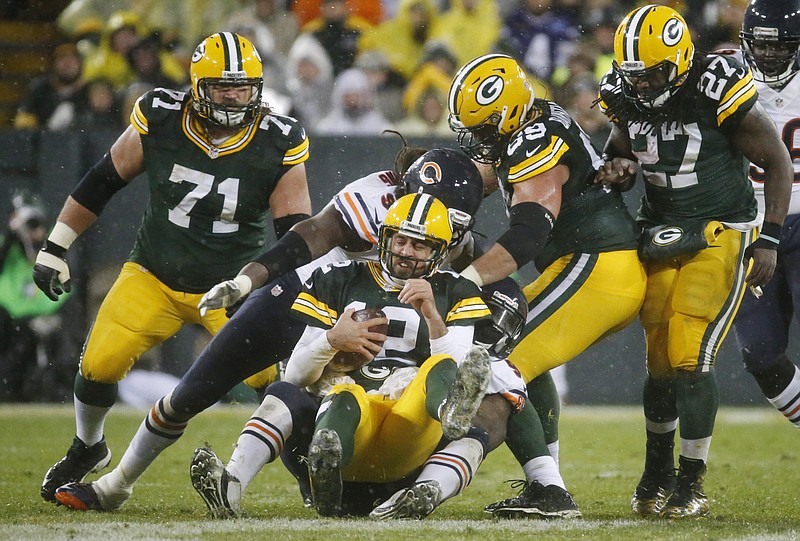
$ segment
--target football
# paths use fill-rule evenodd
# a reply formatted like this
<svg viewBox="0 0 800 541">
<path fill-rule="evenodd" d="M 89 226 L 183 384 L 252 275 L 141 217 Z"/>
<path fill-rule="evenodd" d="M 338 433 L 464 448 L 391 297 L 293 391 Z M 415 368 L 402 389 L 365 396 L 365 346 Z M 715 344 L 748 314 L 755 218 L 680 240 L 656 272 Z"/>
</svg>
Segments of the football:
<svg viewBox="0 0 800 541">
<path fill-rule="evenodd" d="M 358 369 L 369 362 L 370 360 L 359 353 L 353 352 L 338 351 L 334 356 L 328 366 L 332 369 L 338 372 L 347 372 Z M 358 322 L 362 322 L 381 317 L 386 317 L 385 313 L 379 308 L 369 308 L 369 307 L 353 312 L 352 319 Z M 370 326 L 369 331 L 386 335 L 388 331 L 388 324 Z M 377 345 L 381 342 L 375 342 Z"/>
</svg>

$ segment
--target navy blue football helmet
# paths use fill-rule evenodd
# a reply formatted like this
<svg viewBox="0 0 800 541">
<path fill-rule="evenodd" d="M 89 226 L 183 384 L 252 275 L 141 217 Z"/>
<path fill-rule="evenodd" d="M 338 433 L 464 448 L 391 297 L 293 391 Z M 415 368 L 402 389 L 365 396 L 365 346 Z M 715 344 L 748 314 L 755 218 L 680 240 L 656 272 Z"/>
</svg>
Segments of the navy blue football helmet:
<svg viewBox="0 0 800 541">
<path fill-rule="evenodd" d="M 483 199 L 483 185 L 481 175 L 474 163 L 461 150 L 447 149 L 433 149 L 420 156 L 409 168 L 403 176 L 402 181 L 406 194 L 421 192 L 434 196 L 447 206 L 453 230 L 453 244 L 458 244 L 466 232 L 470 230 L 474 224 L 475 216 Z"/>
<path fill-rule="evenodd" d="M 490 354 L 494 356 L 504 358 L 508 356 L 521 337 L 528 313 L 528 306 L 527 301 L 518 283 L 511 276 L 500 281 L 483 287 L 481 297 L 490 309 L 492 313 L 491 322 L 485 322 L 481 325 L 476 326 L 474 340 L 476 344 L 486 347 Z"/>
<path fill-rule="evenodd" d="M 742 51 L 755 80 L 772 85 L 780 86 L 786 83 L 800 68 L 798 61 L 800 54 L 800 0 L 752 0 L 745 11 L 740 37 Z"/>
</svg>

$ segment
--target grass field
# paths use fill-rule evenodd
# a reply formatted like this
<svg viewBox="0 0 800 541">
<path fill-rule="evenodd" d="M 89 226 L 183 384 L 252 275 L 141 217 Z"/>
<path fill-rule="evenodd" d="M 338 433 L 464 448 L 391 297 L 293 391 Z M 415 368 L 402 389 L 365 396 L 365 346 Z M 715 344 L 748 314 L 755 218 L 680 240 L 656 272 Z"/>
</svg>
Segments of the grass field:
<svg viewBox="0 0 800 541">
<path fill-rule="evenodd" d="M 79 513 L 46 503 L 38 495 L 44 471 L 63 454 L 75 431 L 71 406 L 3 405 L 0 409 L 0 496 L 0 539 L 29 540 L 73 539 L 88 540 L 168 539 L 247 540 L 252 539 L 291 540 L 387 539 L 398 540 L 445 538 L 491 540 L 503 538 L 549 540 L 597 539 L 624 540 L 677 539 L 681 540 L 800 539 L 798 432 L 770 408 L 722 409 L 718 417 L 705 490 L 713 501 L 711 517 L 693 521 L 667 522 L 634 517 L 628 510 L 630 495 L 637 482 L 643 462 L 643 427 L 639 408 L 586 407 L 566 406 L 561 423 L 562 474 L 583 512 L 584 519 L 568 521 L 499 521 L 482 512 L 483 505 L 513 494 L 505 481 L 522 475 L 505 447 L 490 455 L 465 493 L 446 503 L 425 521 L 377 523 L 365 519 L 323 520 L 304 507 L 292 479 L 279 464 L 268 465 L 251 486 L 242 502 L 249 518 L 224 521 L 207 520 L 202 502 L 189 484 L 188 467 L 193 448 L 208 441 L 226 461 L 239 430 L 253 409 L 253 405 L 218 407 L 193 420 L 183 438 L 165 452 L 139 482 L 132 498 L 121 511 L 109 513 Z M 142 419 L 143 411 L 116 408 L 110 416 L 106 434 L 116 463 Z"/>
</svg>

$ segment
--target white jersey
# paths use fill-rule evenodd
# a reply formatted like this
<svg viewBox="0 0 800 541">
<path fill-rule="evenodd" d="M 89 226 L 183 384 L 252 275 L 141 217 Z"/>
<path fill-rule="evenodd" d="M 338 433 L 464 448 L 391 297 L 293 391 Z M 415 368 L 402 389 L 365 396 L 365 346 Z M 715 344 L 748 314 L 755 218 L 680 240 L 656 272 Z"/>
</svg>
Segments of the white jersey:
<svg viewBox="0 0 800 541">
<path fill-rule="evenodd" d="M 775 123 L 782 140 L 789 150 L 794 165 L 794 182 L 792 188 L 792 194 L 788 214 L 800 214 L 800 76 L 795 76 L 780 92 L 763 83 L 756 82 L 757 90 L 759 95 L 758 100 Z M 764 171 L 751 163 L 749 170 L 749 176 L 754 188 L 760 212 L 764 213 Z"/>
<path fill-rule="evenodd" d="M 303 283 L 309 278 L 315 269 L 331 263 L 349 260 L 378 260 L 379 228 L 390 207 L 398 197 L 395 172 L 390 171 L 379 171 L 368 175 L 350 183 L 333 197 L 326 207 L 333 206 L 340 214 L 345 223 L 363 240 L 373 246 L 370 250 L 363 252 L 350 252 L 338 247 L 297 270 L 298 275 Z"/>
<path fill-rule="evenodd" d="M 371 249 L 363 252 L 349 252 L 342 248 L 338 247 L 300 268 L 296 271 L 302 282 L 306 282 L 315 269 L 333 263 L 349 260 L 379 260 L 379 229 L 391 206 L 402 194 L 402 186 L 398 186 L 396 174 L 391 170 L 372 173 L 352 182 L 335 195 L 325 208 L 332 206 L 340 213 L 345 223 L 363 240 L 371 244 Z M 469 232 L 458 245 L 450 249 L 443 265 L 445 266 L 466 251 L 472 250 L 474 240 Z"/>
</svg>

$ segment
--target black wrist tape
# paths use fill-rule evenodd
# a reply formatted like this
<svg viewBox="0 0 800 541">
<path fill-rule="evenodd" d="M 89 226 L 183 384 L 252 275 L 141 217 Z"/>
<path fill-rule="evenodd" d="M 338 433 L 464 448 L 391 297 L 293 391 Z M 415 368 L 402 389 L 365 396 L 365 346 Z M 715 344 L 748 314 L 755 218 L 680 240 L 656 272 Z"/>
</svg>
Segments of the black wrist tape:
<svg viewBox="0 0 800 541">
<path fill-rule="evenodd" d="M 555 220 L 554 216 L 542 205 L 532 202 L 525 202 L 514 205 L 510 210 L 510 227 L 497 241 L 514 259 L 519 269 L 536 257 L 546 243 Z"/>
<path fill-rule="evenodd" d="M 292 214 L 273 219 L 273 225 L 278 241 L 290 230 L 292 226 L 310 217 L 308 214 Z"/>
<path fill-rule="evenodd" d="M 42 251 L 63 259 L 64 259 L 66 255 L 67 249 L 49 240 L 46 240 L 42 248 Z"/>
<path fill-rule="evenodd" d="M 119 175 L 111 159 L 110 154 L 106 153 L 101 160 L 88 171 L 71 193 L 72 198 L 96 215 L 99 216 L 113 195 L 127 184 Z"/>
<path fill-rule="evenodd" d="M 271 281 L 276 279 L 282 275 L 308 263 L 312 260 L 311 252 L 304 238 L 299 234 L 293 231 L 288 231 L 281 239 L 266 252 L 252 261 L 262 264 L 269 272 L 269 280 Z"/>
<path fill-rule="evenodd" d="M 758 240 L 762 240 L 774 243 L 775 246 L 779 245 L 781 238 L 782 226 L 778 224 L 771 222 L 767 222 L 765 221 L 762 226 L 759 235 Z"/>
</svg>

